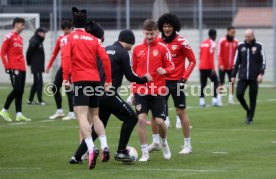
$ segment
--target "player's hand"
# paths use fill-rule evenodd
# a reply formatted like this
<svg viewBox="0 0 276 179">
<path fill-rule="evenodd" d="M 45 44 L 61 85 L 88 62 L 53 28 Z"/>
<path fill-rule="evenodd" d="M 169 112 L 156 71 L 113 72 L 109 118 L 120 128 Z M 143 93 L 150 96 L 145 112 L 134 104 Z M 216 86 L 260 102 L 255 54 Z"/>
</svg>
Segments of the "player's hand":
<svg viewBox="0 0 276 179">
<path fill-rule="evenodd" d="M 157 73 L 160 75 L 165 75 L 166 74 L 166 70 L 161 67 L 160 66 L 157 70 Z"/>
<path fill-rule="evenodd" d="M 147 73 L 143 76 L 147 78 L 148 82 L 154 81 L 153 80 L 152 76 L 148 73 Z"/>
<path fill-rule="evenodd" d="M 225 66 L 221 65 L 219 66 L 219 70 L 224 71 L 224 67 Z"/>
<path fill-rule="evenodd" d="M 236 78 L 232 77 L 231 80 L 231 81 L 234 85 L 236 81 Z"/>
<path fill-rule="evenodd" d="M 262 83 L 263 79 L 263 75 L 261 74 L 260 73 L 257 77 L 257 81 L 258 83 Z"/>
<path fill-rule="evenodd" d="M 48 74 L 50 70 L 49 68 L 46 68 L 45 72 Z"/>
<path fill-rule="evenodd" d="M 66 89 L 70 89 L 71 84 L 70 84 L 69 80 L 63 80 L 63 85 L 65 88 Z"/>
<path fill-rule="evenodd" d="M 104 90 L 107 91 L 112 87 L 112 83 L 105 83 L 104 86 Z"/>
</svg>

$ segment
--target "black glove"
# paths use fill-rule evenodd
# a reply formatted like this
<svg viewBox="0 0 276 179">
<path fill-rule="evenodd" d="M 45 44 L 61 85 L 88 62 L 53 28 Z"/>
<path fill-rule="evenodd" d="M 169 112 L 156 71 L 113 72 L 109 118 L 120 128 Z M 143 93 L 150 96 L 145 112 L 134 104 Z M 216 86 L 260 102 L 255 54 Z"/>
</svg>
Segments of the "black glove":
<svg viewBox="0 0 276 179">
<path fill-rule="evenodd" d="M 11 74 L 12 70 L 8 69 L 7 68 L 5 72 L 8 74 Z"/>
<path fill-rule="evenodd" d="M 185 85 L 187 80 L 183 78 L 179 80 L 178 83 L 182 89 L 183 88 L 184 88 Z"/>
</svg>

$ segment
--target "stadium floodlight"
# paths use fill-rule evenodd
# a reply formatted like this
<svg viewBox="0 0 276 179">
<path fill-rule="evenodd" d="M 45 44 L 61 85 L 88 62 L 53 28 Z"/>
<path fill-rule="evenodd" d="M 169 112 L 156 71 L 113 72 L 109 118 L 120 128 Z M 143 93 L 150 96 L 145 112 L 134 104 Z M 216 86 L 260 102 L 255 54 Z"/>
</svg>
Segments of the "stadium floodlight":
<svg viewBox="0 0 276 179">
<path fill-rule="evenodd" d="M 25 19 L 25 29 L 29 30 L 33 30 L 37 29 L 40 25 L 40 17 L 39 13 L 4 13 L 0 14 L 0 30 L 7 30 L 12 29 L 13 19 L 16 17 L 20 17 Z"/>
</svg>

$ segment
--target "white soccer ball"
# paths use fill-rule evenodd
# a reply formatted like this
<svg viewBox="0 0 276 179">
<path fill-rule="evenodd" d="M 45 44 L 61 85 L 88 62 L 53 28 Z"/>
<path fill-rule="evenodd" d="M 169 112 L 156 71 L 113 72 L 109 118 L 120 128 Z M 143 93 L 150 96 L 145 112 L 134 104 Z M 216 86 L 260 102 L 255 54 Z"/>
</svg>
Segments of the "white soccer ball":
<svg viewBox="0 0 276 179">
<path fill-rule="evenodd" d="M 128 152 L 130 157 L 132 158 L 133 162 L 137 161 L 138 157 L 138 153 L 136 149 L 133 147 L 129 146 L 128 145 L 126 149 Z"/>
</svg>

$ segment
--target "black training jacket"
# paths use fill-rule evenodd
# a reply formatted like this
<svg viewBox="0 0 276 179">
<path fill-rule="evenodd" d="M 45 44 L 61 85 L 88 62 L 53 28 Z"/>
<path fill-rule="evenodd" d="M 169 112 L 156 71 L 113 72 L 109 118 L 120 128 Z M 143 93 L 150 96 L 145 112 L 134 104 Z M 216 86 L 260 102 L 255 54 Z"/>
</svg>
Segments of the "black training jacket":
<svg viewBox="0 0 276 179">
<path fill-rule="evenodd" d="M 147 82 L 147 78 L 145 77 L 140 78 L 140 77 L 135 74 L 132 69 L 131 63 L 130 56 L 127 50 L 123 48 L 123 47 L 119 42 L 115 42 L 113 45 L 109 46 L 106 47 L 106 51 L 109 56 L 111 64 L 112 74 L 112 86 L 114 86 L 116 90 L 120 87 L 122 83 L 123 78 L 124 74 L 129 82 L 135 82 L 139 84 L 142 84 Z M 105 81 L 105 77 L 103 68 L 102 64 L 100 60 L 98 60 L 98 67 L 100 74 L 101 80 L 102 85 Z"/>
<path fill-rule="evenodd" d="M 264 50 L 262 44 L 258 42 L 254 39 L 251 44 L 244 42 L 239 43 L 235 56 L 234 68 L 232 73 L 232 77 L 236 77 L 236 75 L 239 71 L 239 79 L 244 80 L 256 80 L 258 75 L 260 74 L 264 74 L 266 66 L 266 59 L 264 54 Z"/>
<path fill-rule="evenodd" d="M 31 67 L 31 72 L 33 73 L 44 72 L 45 55 L 44 51 L 43 42 L 44 39 L 39 36 L 36 31 L 36 33 L 31 38 L 29 41 L 29 46 L 26 53 L 27 64 Z"/>
</svg>

